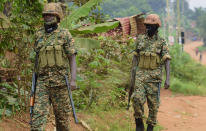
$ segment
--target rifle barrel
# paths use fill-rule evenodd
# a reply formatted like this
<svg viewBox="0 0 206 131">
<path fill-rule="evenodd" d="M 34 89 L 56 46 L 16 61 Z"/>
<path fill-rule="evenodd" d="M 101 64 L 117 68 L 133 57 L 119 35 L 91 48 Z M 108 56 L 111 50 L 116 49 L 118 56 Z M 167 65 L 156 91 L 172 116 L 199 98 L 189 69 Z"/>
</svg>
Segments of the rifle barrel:
<svg viewBox="0 0 206 131">
<path fill-rule="evenodd" d="M 69 84 L 68 77 L 69 76 L 65 75 L 66 84 L 67 86 L 70 99 L 70 101 L 72 108 L 73 114 L 75 121 L 76 125 L 78 122 L 77 118 L 74 104 L 72 96 L 71 89 Z"/>
</svg>

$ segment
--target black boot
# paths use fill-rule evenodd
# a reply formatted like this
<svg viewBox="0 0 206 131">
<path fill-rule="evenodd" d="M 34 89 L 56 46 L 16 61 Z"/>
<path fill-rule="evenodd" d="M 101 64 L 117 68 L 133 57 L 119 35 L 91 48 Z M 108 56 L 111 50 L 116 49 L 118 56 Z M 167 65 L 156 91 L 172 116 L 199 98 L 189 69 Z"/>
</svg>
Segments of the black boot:
<svg viewBox="0 0 206 131">
<path fill-rule="evenodd" d="M 144 124 L 142 119 L 140 118 L 136 119 L 135 118 L 136 124 L 136 131 L 144 131 Z"/>
<path fill-rule="evenodd" d="M 148 123 L 147 131 L 153 131 L 153 125 L 149 124 Z"/>
</svg>

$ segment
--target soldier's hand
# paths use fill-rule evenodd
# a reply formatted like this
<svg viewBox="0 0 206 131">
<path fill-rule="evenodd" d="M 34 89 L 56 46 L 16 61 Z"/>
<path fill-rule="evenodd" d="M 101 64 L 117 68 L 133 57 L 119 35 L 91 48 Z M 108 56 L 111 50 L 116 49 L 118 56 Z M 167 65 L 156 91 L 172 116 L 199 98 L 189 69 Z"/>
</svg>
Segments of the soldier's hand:
<svg viewBox="0 0 206 131">
<path fill-rule="evenodd" d="M 169 89 L 170 85 L 170 84 L 169 80 L 166 80 L 164 86 L 165 89 Z"/>
<path fill-rule="evenodd" d="M 76 82 L 75 81 L 71 81 L 70 86 L 72 91 L 77 89 L 76 84 Z"/>
</svg>

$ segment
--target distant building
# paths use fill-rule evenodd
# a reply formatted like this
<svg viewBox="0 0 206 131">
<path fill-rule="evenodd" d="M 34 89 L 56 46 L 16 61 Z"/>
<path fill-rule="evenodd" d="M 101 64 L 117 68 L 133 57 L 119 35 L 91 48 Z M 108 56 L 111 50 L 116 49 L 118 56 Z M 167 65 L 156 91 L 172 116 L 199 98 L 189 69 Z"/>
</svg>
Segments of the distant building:
<svg viewBox="0 0 206 131">
<path fill-rule="evenodd" d="M 120 25 L 116 28 L 111 30 L 106 33 L 103 33 L 103 35 L 110 36 L 114 36 L 118 35 L 119 36 L 123 36 L 125 38 L 128 36 L 135 37 L 140 34 L 141 34 L 145 33 L 144 18 L 145 17 L 141 17 L 145 14 L 140 14 L 136 15 L 130 17 L 116 18 L 115 18 L 111 20 L 108 20 L 112 22 L 115 21 L 119 21 L 120 23 Z"/>
</svg>

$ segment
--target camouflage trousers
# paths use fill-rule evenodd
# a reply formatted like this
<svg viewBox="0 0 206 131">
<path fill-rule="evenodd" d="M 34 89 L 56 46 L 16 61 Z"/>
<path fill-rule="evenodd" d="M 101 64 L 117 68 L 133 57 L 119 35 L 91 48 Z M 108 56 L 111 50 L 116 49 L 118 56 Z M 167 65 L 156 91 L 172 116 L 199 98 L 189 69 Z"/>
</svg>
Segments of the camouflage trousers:
<svg viewBox="0 0 206 131">
<path fill-rule="evenodd" d="M 157 114 L 159 106 L 159 87 L 159 83 L 145 83 L 138 81 L 136 81 L 135 84 L 136 84 L 135 89 L 132 95 L 132 99 L 134 111 L 134 116 L 136 119 L 139 118 L 143 118 L 144 116 L 144 105 L 146 101 L 149 109 L 149 114 L 147 120 L 147 124 L 156 125 L 157 121 Z"/>
<path fill-rule="evenodd" d="M 68 91 L 66 86 L 56 87 L 52 87 L 52 85 L 50 85 L 48 86 L 45 81 L 38 80 L 37 83 L 35 101 L 33 113 L 32 123 L 31 127 L 31 131 L 41 131 L 45 130 L 46 123 L 47 121 L 47 117 L 49 114 L 49 108 L 51 104 L 52 104 L 55 117 L 56 127 L 57 131 L 69 131 L 69 115 L 70 107 L 69 100 Z"/>
</svg>

